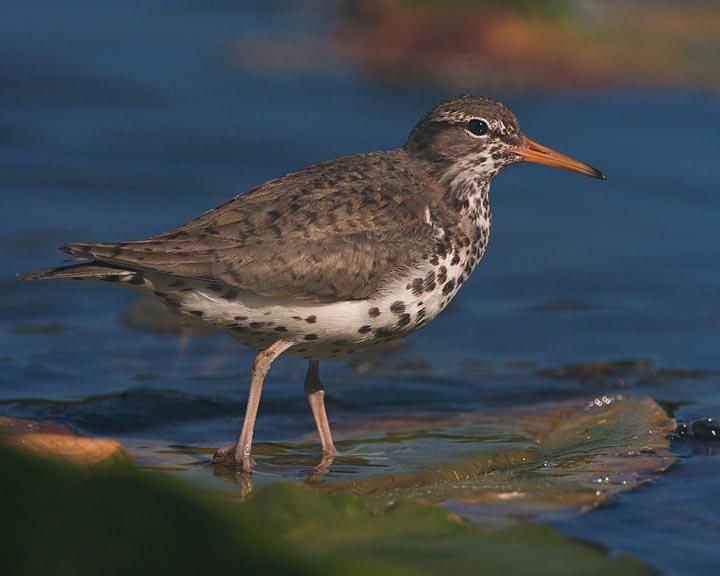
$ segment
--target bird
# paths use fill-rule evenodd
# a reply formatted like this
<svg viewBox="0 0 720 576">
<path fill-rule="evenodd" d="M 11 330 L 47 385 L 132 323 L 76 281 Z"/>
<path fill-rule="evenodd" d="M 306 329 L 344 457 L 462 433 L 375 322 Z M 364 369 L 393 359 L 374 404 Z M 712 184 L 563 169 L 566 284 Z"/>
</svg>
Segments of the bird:
<svg viewBox="0 0 720 576">
<path fill-rule="evenodd" d="M 413 128 L 403 146 L 393 150 L 363 153 L 315 164 L 249 189 L 185 224 L 145 240 L 114 243 L 67 243 L 59 249 L 82 262 L 19 274 L 18 279 L 59 278 L 94 281 L 121 286 L 162 302 L 190 325 L 200 324 L 224 330 L 242 344 L 257 349 L 241 431 L 235 443 L 217 450 L 212 460 L 250 473 L 256 464 L 252 456 L 253 433 L 264 381 L 272 363 L 281 353 L 309 360 L 304 389 L 318 430 L 325 467 L 337 453 L 325 406 L 325 390 L 319 375 L 319 361 L 344 356 L 409 334 L 429 323 L 448 305 L 486 252 L 491 224 L 489 192 L 491 180 L 509 165 L 524 161 L 556 167 L 604 180 L 605 176 L 596 168 L 530 140 L 524 135 L 514 114 L 503 104 L 488 97 L 466 95 L 447 98 L 430 109 Z"/>
</svg>

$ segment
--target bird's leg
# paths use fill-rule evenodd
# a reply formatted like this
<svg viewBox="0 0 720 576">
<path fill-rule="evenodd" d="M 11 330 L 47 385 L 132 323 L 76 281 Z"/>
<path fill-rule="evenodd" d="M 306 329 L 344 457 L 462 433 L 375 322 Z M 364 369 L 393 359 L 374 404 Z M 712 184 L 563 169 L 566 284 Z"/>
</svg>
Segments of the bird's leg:
<svg viewBox="0 0 720 576">
<path fill-rule="evenodd" d="M 323 455 L 323 459 L 317 468 L 322 471 L 326 471 L 336 453 L 325 408 L 324 398 L 325 392 L 319 377 L 319 360 L 310 360 L 304 386 L 306 395 L 317 427 L 321 442 Z"/>
<path fill-rule="evenodd" d="M 264 380 L 273 361 L 294 343 L 286 341 L 279 340 L 266 349 L 258 353 L 253 366 L 250 387 L 242 429 L 238 439 L 230 450 L 224 449 L 218 450 L 213 458 L 214 462 L 226 461 L 230 458 L 246 472 L 250 472 L 254 463 L 251 457 L 252 442 L 255 422 L 259 405 Z"/>
</svg>

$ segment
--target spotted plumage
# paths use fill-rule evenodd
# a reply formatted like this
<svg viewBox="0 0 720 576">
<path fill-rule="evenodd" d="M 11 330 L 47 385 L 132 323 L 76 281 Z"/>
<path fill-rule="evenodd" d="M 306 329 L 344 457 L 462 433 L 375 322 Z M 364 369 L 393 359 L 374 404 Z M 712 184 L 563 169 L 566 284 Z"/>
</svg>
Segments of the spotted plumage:
<svg viewBox="0 0 720 576">
<path fill-rule="evenodd" d="M 441 102 L 421 119 L 402 148 L 384 152 L 373 152 L 325 162 L 262 184 L 178 228 L 143 241 L 119 243 L 69 243 L 60 249 L 85 263 L 23 274 L 21 278 L 69 278 L 114 283 L 161 301 L 188 323 L 210 324 L 222 328 L 242 343 L 260 350 L 254 366 L 246 416 L 239 439 L 230 449 L 218 451 L 216 458 L 250 469 L 253 426 L 263 380 L 273 360 L 283 352 L 310 360 L 305 388 L 327 458 L 335 452 L 324 405 L 324 391 L 318 376 L 318 359 L 339 357 L 382 342 L 405 336 L 431 321 L 447 306 L 483 256 L 488 243 L 491 221 L 489 190 L 491 179 L 510 164 L 527 160 L 571 169 L 594 177 L 603 177 L 597 170 L 530 141 L 522 133 L 514 115 L 500 103 L 486 98 L 463 96 Z"/>
</svg>

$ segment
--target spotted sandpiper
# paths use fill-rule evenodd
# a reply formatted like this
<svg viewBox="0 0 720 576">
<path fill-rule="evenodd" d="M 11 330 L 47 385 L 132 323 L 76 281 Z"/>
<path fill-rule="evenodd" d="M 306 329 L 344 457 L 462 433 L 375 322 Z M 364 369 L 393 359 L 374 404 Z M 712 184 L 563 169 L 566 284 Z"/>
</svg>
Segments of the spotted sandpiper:
<svg viewBox="0 0 720 576">
<path fill-rule="evenodd" d="M 390 340 L 401 338 L 430 322 L 449 303 L 485 253 L 491 224 L 489 182 L 507 166 L 522 161 L 536 162 L 604 179 L 599 170 L 525 138 L 513 113 L 501 103 L 485 97 L 461 96 L 444 100 L 428 112 L 414 128 L 403 147 L 390 151 L 365 153 L 314 165 L 255 187 L 182 226 L 146 240 L 120 243 L 69 243 L 60 248 L 84 263 L 21 274 L 20 279 L 65 278 L 114 283 L 160 300 L 188 322 L 211 324 L 226 330 L 241 343 L 257 349 L 242 430 L 234 445 L 217 451 L 214 460 L 236 465 L 249 472 L 254 464 L 251 454 L 253 433 L 263 382 L 272 362 L 283 352 L 310 360 L 304 388 L 318 429 L 324 456 L 330 461 L 335 450 L 325 409 L 323 387 L 319 378 L 319 360 L 338 357 Z"/>
</svg>

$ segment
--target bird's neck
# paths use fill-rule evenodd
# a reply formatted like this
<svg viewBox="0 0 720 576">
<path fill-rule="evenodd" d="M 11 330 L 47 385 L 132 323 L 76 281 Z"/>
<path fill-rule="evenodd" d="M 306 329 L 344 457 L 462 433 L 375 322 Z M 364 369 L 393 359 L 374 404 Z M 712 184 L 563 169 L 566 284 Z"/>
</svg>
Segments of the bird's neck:
<svg viewBox="0 0 720 576">
<path fill-rule="evenodd" d="M 444 171 L 437 174 L 436 177 L 442 187 L 445 204 L 463 220 L 477 228 L 489 231 L 491 220 L 491 215 L 489 197 L 489 192 L 492 176 L 478 169 L 473 165 L 464 166 L 455 162 Z"/>
<path fill-rule="evenodd" d="M 489 229 L 491 217 L 489 199 L 489 191 L 492 178 L 503 169 L 499 166 L 496 166 L 491 156 L 480 154 L 457 160 L 435 156 L 428 156 L 427 151 L 424 155 L 415 151 L 414 155 L 423 163 L 428 174 L 439 184 L 445 205 L 462 218 L 480 228 Z"/>
<path fill-rule="evenodd" d="M 460 181 L 456 179 L 444 185 L 446 203 L 464 219 L 468 220 L 480 228 L 490 228 L 491 215 L 489 199 L 490 180 L 468 178 Z"/>
</svg>

